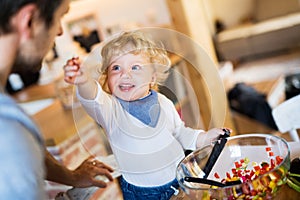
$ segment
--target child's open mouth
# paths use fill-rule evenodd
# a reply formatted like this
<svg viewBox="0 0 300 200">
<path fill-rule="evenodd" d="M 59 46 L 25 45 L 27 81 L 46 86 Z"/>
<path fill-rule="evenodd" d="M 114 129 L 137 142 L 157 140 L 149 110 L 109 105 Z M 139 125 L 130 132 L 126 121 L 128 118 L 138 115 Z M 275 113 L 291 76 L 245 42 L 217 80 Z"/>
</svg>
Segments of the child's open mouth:
<svg viewBox="0 0 300 200">
<path fill-rule="evenodd" d="M 119 85 L 120 90 L 125 91 L 127 91 L 134 87 L 134 85 L 130 84 L 123 84 Z"/>
</svg>

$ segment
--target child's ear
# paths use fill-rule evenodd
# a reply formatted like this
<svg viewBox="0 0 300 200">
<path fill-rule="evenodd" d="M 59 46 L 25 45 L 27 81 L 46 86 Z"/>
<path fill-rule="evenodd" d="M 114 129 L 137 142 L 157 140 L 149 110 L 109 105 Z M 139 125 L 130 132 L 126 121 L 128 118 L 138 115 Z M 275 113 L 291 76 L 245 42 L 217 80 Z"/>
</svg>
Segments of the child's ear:
<svg viewBox="0 0 300 200">
<path fill-rule="evenodd" d="M 157 78 L 157 74 L 155 73 L 153 73 L 151 82 L 156 83 Z"/>
<path fill-rule="evenodd" d="M 34 29 L 33 26 L 33 21 L 37 19 L 36 16 L 38 11 L 36 5 L 34 4 L 28 4 L 24 6 L 15 14 L 15 16 L 12 21 L 13 26 L 20 35 L 21 40 L 27 39 L 31 37 L 32 37 Z"/>
</svg>

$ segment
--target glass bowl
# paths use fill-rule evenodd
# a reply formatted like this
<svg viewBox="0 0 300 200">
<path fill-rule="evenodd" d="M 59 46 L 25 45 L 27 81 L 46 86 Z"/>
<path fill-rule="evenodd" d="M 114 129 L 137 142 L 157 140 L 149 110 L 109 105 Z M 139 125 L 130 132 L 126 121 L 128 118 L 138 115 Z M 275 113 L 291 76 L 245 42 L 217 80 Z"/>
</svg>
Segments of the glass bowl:
<svg viewBox="0 0 300 200">
<path fill-rule="evenodd" d="M 272 199 L 281 186 L 286 183 L 287 175 L 290 165 L 290 154 L 289 147 L 286 141 L 279 137 L 266 134 L 246 134 L 242 135 L 228 137 L 225 145 L 219 156 L 210 171 L 204 169 L 212 151 L 214 145 L 209 145 L 196 150 L 185 157 L 179 164 L 176 171 L 176 177 L 180 186 L 190 199 Z M 197 178 L 196 180 L 188 181 L 187 176 L 189 180 Z"/>
</svg>

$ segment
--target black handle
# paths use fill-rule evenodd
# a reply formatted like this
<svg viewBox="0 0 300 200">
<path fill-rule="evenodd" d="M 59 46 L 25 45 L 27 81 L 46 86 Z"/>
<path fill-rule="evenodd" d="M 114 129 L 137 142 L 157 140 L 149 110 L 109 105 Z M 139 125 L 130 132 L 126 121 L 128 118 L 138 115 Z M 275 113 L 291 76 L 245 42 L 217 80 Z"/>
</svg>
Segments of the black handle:
<svg viewBox="0 0 300 200">
<path fill-rule="evenodd" d="M 195 177 L 185 177 L 184 180 L 188 182 L 192 182 L 197 183 L 205 184 L 213 186 L 223 187 L 226 185 L 224 184 L 223 183 L 212 180 L 206 179 Z"/>
<path fill-rule="evenodd" d="M 207 178 L 217 160 L 225 145 L 227 141 L 227 137 L 231 136 L 230 135 L 230 130 L 226 129 L 223 129 L 224 133 L 224 134 L 219 136 L 215 144 L 205 166 L 203 170 L 204 174 L 204 177 L 202 178 Z"/>
<path fill-rule="evenodd" d="M 225 183 L 223 183 L 216 181 L 208 179 L 201 178 L 195 177 L 190 177 L 188 176 L 183 179 L 188 182 L 189 182 L 205 184 L 213 186 L 222 187 L 235 185 L 243 183 L 239 180 L 233 181 L 228 181 Z"/>
</svg>

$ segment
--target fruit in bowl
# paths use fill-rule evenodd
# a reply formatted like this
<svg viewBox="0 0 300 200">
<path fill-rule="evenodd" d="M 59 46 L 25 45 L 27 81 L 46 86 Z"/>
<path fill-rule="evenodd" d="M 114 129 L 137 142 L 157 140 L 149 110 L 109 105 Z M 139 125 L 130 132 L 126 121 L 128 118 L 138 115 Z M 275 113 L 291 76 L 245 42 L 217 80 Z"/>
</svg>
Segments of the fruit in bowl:
<svg viewBox="0 0 300 200">
<path fill-rule="evenodd" d="M 220 141 L 213 146 L 210 145 L 192 152 L 179 163 L 176 173 L 176 177 L 183 191 L 188 195 L 190 199 L 270 199 L 274 197 L 281 186 L 286 183 L 288 171 L 290 166 L 290 153 L 288 145 L 284 139 L 274 136 L 266 134 L 246 134 L 226 138 L 224 145 L 216 157 L 215 146 L 219 145 Z M 210 169 L 207 170 L 208 165 Z"/>
</svg>

